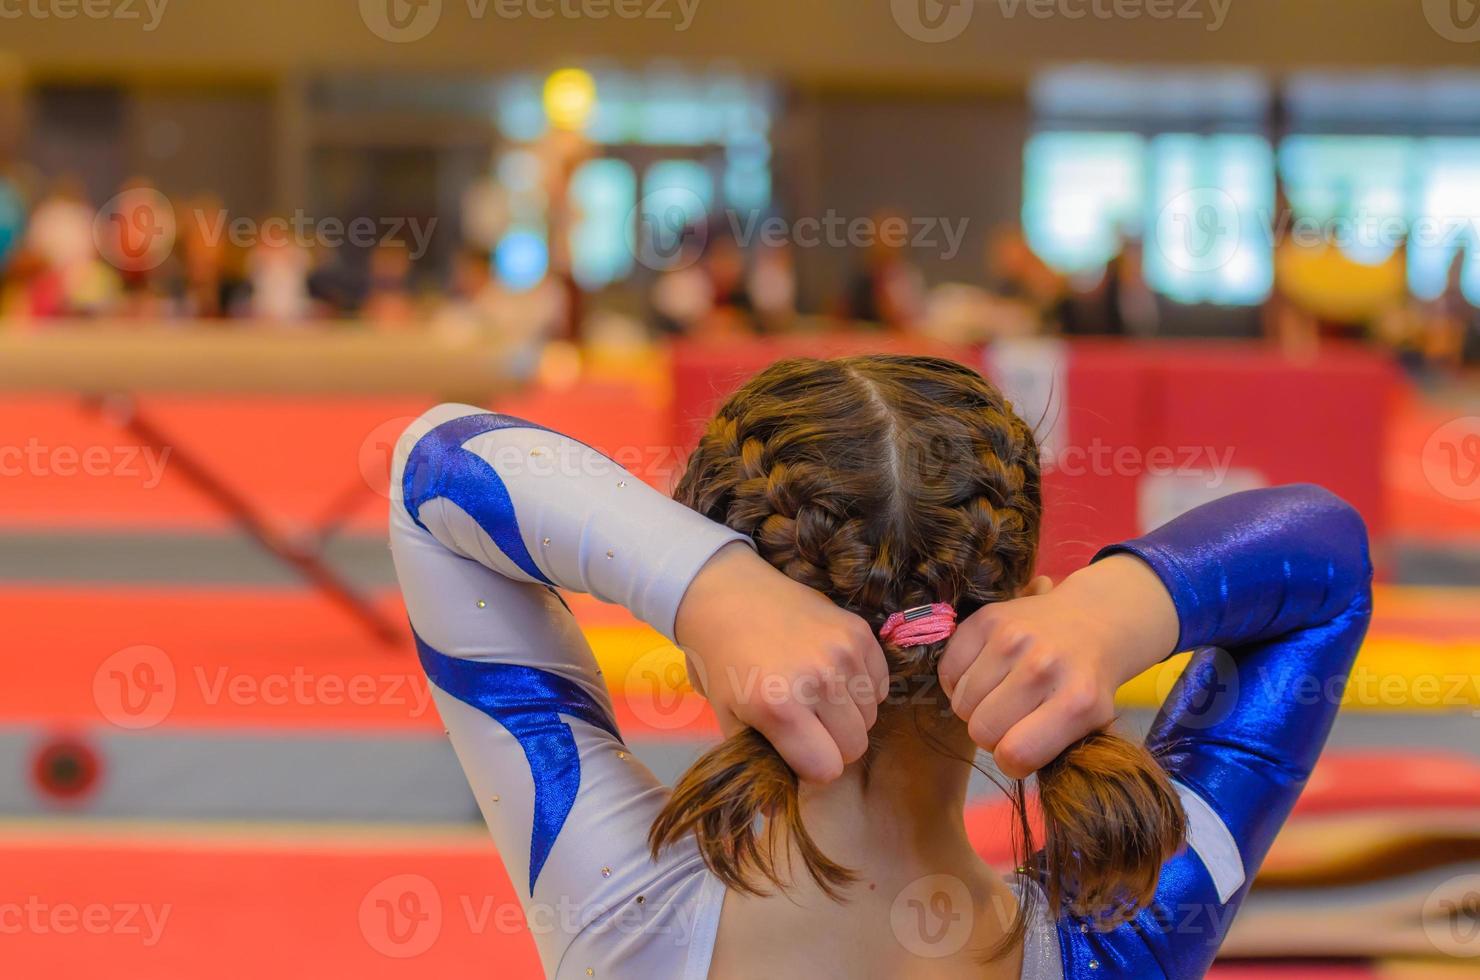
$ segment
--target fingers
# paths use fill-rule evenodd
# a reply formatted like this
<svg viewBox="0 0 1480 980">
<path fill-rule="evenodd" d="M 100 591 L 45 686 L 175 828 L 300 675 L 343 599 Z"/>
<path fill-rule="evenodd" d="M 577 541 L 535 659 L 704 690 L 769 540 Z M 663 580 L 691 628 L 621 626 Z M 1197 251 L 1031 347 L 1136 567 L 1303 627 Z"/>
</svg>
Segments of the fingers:
<svg viewBox="0 0 1480 980">
<path fill-rule="evenodd" d="M 752 724 L 770 742 L 799 778 L 811 782 L 826 783 L 836 779 L 843 773 L 844 763 L 837 741 L 816 715 L 804 709 L 796 708 L 783 714 L 772 714 Z"/>
<path fill-rule="evenodd" d="M 816 715 L 832 739 L 844 763 L 852 763 L 862 758 L 867 751 L 869 743 L 868 734 L 869 727 L 858 705 L 851 701 L 824 699 L 817 707 Z"/>
<path fill-rule="evenodd" d="M 1010 652 L 1012 643 L 1025 635 L 1013 625 L 1017 599 L 985 607 L 972 615 L 960 626 L 948 642 L 937 668 L 937 674 L 943 689 L 952 698 L 961 680 L 982 657 L 994 649 Z"/>
<path fill-rule="evenodd" d="M 865 624 L 867 634 L 863 653 L 865 670 L 874 688 L 874 698 L 872 706 L 876 717 L 877 706 L 888 698 L 890 685 L 888 663 L 882 648 L 871 629 Z M 873 723 L 873 716 L 867 716 L 871 728 Z"/>
<path fill-rule="evenodd" d="M 831 738 L 845 765 L 863 757 L 868 747 L 868 732 L 877 719 L 878 707 L 875 682 L 867 669 L 866 654 L 857 644 L 840 648 L 833 652 L 831 665 L 820 670 L 817 674 L 798 679 L 793 695 L 796 704 L 813 713 Z"/>
<path fill-rule="evenodd" d="M 869 625 L 862 618 L 849 614 L 851 631 L 847 640 L 832 653 L 831 667 L 822 670 L 823 697 L 835 701 L 849 701 L 855 705 L 862 716 L 866 729 L 871 728 L 877 719 L 878 706 L 889 696 L 889 669 L 883 650 Z"/>
<path fill-rule="evenodd" d="M 992 634 L 964 675 L 957 682 L 951 696 L 952 711 L 963 720 L 969 720 L 982 700 L 1000 684 L 1033 643 L 1032 635 L 1024 633 L 1014 633 L 1009 630 L 997 629 Z"/>
<path fill-rule="evenodd" d="M 866 690 L 856 681 L 853 686 L 859 688 L 861 696 L 856 695 L 845 703 L 857 713 L 863 725 L 865 734 L 870 730 L 877 721 L 878 709 L 878 702 L 874 701 L 872 696 L 873 692 L 872 680 L 868 678 Z"/>
<path fill-rule="evenodd" d="M 863 758 L 869 747 L 868 731 L 876 721 L 880 701 L 874 665 L 868 661 L 876 654 L 887 694 L 887 668 L 877 644 L 856 642 L 835 647 L 816 672 L 793 678 L 786 698 L 768 700 L 765 696 L 747 707 L 737 706 L 737 715 L 767 738 L 801 779 L 813 782 L 829 782 L 841 776 L 845 765 Z"/>
<path fill-rule="evenodd" d="M 1048 694 L 1043 685 L 1024 673 L 1012 673 L 981 701 L 968 720 L 968 734 L 974 743 L 990 752 L 995 752 L 1001 739 L 1019 722 L 1041 705 Z"/>
<path fill-rule="evenodd" d="M 1051 761 L 1070 743 L 1058 744 L 1062 739 L 1055 730 L 1057 716 L 1050 707 L 1044 706 L 1019 722 L 1000 740 L 993 755 L 997 768 L 1009 779 L 1024 779 Z"/>
<path fill-rule="evenodd" d="M 1107 693 L 1102 694 L 1088 684 L 1057 693 L 1011 727 L 997 742 L 994 757 L 998 768 L 1009 778 L 1022 779 L 1046 765 L 1079 739 L 1110 724 L 1114 719 L 1113 697 Z"/>
<path fill-rule="evenodd" d="M 990 606 L 980 610 L 961 623 L 948 642 L 937 667 L 937 674 L 943 689 L 951 697 L 960 680 L 977 660 L 991 634 L 999 623 Z"/>
</svg>

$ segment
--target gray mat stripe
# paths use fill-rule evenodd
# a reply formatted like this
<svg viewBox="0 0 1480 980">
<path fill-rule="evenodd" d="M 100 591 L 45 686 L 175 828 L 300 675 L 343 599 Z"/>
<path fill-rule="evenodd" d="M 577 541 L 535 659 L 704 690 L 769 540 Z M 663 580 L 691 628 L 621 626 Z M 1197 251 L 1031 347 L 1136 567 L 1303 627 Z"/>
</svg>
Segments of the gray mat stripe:
<svg viewBox="0 0 1480 980">
<path fill-rule="evenodd" d="M 421 735 L 180 731 L 127 732 L 99 727 L 86 736 L 103 761 L 105 778 L 80 806 L 60 808 L 97 816 L 166 819 L 232 819 L 424 822 L 476 821 L 478 814 L 454 755 L 441 733 Z M 1351 714 L 1340 717 L 1330 745 L 1346 749 L 1447 749 L 1480 757 L 1480 742 L 1474 738 L 1476 722 L 1469 714 Z M 13 726 L 0 729 L 0 816 L 43 816 L 60 810 L 36 791 L 31 778 L 32 761 L 46 736 L 40 729 Z M 663 780 L 670 783 L 705 749 L 703 742 L 632 742 L 633 752 Z M 1129 733 L 1143 733 L 1151 713 L 1137 711 L 1122 721 Z M 985 775 L 973 775 L 972 795 L 996 793 Z"/>
</svg>

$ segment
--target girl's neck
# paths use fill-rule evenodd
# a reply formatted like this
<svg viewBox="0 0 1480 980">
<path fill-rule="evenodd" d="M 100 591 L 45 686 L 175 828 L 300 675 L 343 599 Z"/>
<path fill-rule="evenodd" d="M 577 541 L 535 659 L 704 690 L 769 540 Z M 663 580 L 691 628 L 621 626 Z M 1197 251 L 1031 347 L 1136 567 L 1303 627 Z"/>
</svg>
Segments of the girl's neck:
<svg viewBox="0 0 1480 980">
<path fill-rule="evenodd" d="M 926 735 L 908 719 L 891 726 L 886 718 L 876 736 L 876 746 L 866 759 L 848 766 L 843 776 L 828 785 L 802 784 L 801 803 L 804 822 L 823 852 L 866 878 L 869 874 L 889 878 L 945 873 L 961 876 L 991 873 L 970 844 L 964 824 L 964 811 L 974 749 L 962 726 L 933 726 Z"/>
<path fill-rule="evenodd" d="M 857 881 L 842 890 L 843 903 L 832 901 L 804 871 L 791 876 L 789 888 L 763 897 L 727 895 L 712 977 L 724 978 L 762 974 L 780 977 L 819 975 L 926 977 L 1018 977 L 1022 965 L 1020 948 L 990 959 L 1010 933 L 1019 905 L 1003 878 L 976 855 L 964 828 L 964 809 L 973 748 L 963 729 L 925 738 L 906 717 L 904 725 L 875 727 L 876 747 L 866 762 L 850 765 L 842 777 L 827 786 L 804 785 L 801 794 L 802 817 L 809 832 L 825 855 L 856 872 Z M 801 860 L 793 853 L 790 868 L 801 870 Z M 786 950 L 768 960 L 767 949 Z"/>
</svg>

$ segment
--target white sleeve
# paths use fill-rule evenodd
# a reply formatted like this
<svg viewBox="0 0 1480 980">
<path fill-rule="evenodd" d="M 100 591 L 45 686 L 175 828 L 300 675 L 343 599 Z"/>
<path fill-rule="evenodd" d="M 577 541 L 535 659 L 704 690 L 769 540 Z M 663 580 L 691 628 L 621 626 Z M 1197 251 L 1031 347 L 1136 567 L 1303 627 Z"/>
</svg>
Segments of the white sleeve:
<svg viewBox="0 0 1480 980">
<path fill-rule="evenodd" d="M 426 413 L 399 441 L 392 471 L 391 543 L 398 577 L 436 704 L 526 914 L 548 975 L 561 975 L 561 959 L 580 932 L 618 913 L 654 919 L 683 911 L 665 908 L 663 882 L 676 895 L 674 868 L 657 868 L 646 850 L 647 831 L 668 791 L 625 750 L 612 718 L 611 703 L 590 648 L 554 587 L 583 591 L 621 604 L 671 639 L 676 612 L 687 586 L 713 553 L 729 542 L 747 539 L 656 492 L 597 452 L 573 440 L 523 421 L 460 405 L 443 405 Z"/>
</svg>

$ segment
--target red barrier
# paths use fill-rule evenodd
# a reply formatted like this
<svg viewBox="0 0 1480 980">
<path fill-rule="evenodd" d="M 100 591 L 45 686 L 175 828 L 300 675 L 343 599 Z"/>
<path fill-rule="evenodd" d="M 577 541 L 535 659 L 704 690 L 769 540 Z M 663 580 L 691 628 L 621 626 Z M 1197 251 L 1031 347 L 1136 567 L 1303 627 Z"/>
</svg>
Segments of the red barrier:
<svg viewBox="0 0 1480 980">
<path fill-rule="evenodd" d="M 1343 497 L 1363 514 L 1374 540 L 1382 541 L 1388 529 L 1383 479 L 1385 436 L 1397 376 L 1387 361 L 1375 353 L 1353 348 L 1327 348 L 1317 362 L 1295 363 L 1264 347 L 1232 343 L 1149 345 L 1085 342 L 1069 347 L 1059 453 L 1046 479 L 1045 563 L 1051 571 L 1066 571 L 1083 563 L 1103 543 L 1141 533 L 1206 500 L 1241 489 L 1299 482 L 1316 482 Z"/>
</svg>

